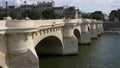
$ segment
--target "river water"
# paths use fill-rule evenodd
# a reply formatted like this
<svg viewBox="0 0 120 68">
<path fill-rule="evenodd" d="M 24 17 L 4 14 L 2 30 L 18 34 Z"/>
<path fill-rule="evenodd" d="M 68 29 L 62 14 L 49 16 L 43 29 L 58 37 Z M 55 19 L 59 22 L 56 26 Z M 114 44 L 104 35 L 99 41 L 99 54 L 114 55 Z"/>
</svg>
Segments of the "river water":
<svg viewBox="0 0 120 68">
<path fill-rule="evenodd" d="M 120 35 L 114 35 L 106 34 L 104 35 L 103 35 L 99 37 L 96 39 L 92 40 L 91 44 L 89 45 L 80 45 L 79 47 L 79 51 L 78 55 L 70 56 L 53 56 L 41 57 L 40 60 L 40 68 L 120 68 Z"/>
</svg>

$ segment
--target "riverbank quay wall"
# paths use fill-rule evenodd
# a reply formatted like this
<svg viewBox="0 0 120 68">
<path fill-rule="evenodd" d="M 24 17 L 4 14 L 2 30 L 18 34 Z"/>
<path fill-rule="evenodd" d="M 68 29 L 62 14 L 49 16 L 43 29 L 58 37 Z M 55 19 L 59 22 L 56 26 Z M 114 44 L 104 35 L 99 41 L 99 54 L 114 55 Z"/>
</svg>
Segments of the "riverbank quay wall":
<svg viewBox="0 0 120 68">
<path fill-rule="evenodd" d="M 93 38 L 97 38 L 97 36 L 103 32 L 102 23 L 102 21 L 93 20 L 87 19 L 56 19 L 52 20 L 1 20 L 0 23 L 0 66 L 4 68 L 39 68 L 39 61 L 37 53 L 51 54 L 58 55 L 62 55 L 77 54 L 78 52 L 78 43 L 85 44 L 91 43 L 90 42 L 92 37 Z M 25 63 L 22 63 L 23 62 Z"/>
<path fill-rule="evenodd" d="M 103 23 L 103 27 L 105 31 L 120 31 L 120 21 L 106 21 Z"/>
</svg>

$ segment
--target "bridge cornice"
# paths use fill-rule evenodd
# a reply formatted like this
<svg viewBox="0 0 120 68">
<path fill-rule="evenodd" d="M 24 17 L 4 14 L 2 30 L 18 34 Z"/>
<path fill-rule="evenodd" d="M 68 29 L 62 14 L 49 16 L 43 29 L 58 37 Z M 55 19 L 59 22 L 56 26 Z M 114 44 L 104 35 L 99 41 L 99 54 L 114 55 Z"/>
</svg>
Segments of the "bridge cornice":
<svg viewBox="0 0 120 68">
<path fill-rule="evenodd" d="M 41 20 L 43 21 L 39 20 L 35 21 L 37 20 L 6 20 L 8 21 L 4 20 L 1 20 L 0 23 L 0 27 L 1 25 L 0 29 L 0 33 L 11 33 L 15 32 L 22 33 L 29 32 L 33 32 L 37 31 L 41 29 L 52 28 L 57 27 L 61 27 L 65 25 L 65 24 L 62 19 L 57 19 L 53 20 Z"/>
<path fill-rule="evenodd" d="M 43 25 L 38 27 L 39 31 L 41 29 L 53 28 L 57 27 L 61 27 L 65 25 L 65 23 L 60 23 L 62 24 L 58 24 L 52 25 L 53 24 L 49 25 Z"/>
<path fill-rule="evenodd" d="M 80 24 L 88 24 L 92 23 L 92 20 L 90 19 L 82 19 L 82 22 L 84 22 Z"/>
<path fill-rule="evenodd" d="M 38 29 L 44 29 L 48 28 L 61 27 L 65 25 L 65 22 L 64 24 L 63 19 L 55 19 L 51 20 L 34 20 L 34 25 L 38 27 Z"/>
<path fill-rule="evenodd" d="M 58 27 L 62 27 L 66 25 L 69 26 L 74 26 L 78 25 L 85 24 L 85 25 L 94 23 L 95 25 L 95 23 L 98 24 L 99 23 L 100 24 L 104 23 L 102 21 L 91 19 L 53 19 L 51 20 L 0 20 L 0 33 L 8 33 L 17 32 L 21 33 L 28 32 L 34 32 L 42 29 L 46 29 Z"/>
<path fill-rule="evenodd" d="M 97 23 L 102 24 L 103 24 L 103 21 L 98 20 Z"/>
<path fill-rule="evenodd" d="M 69 25 L 74 26 L 79 24 L 79 19 L 74 19 L 76 20 L 72 19 L 66 19 L 68 20 L 64 20 L 65 24 L 65 25 Z"/>
</svg>

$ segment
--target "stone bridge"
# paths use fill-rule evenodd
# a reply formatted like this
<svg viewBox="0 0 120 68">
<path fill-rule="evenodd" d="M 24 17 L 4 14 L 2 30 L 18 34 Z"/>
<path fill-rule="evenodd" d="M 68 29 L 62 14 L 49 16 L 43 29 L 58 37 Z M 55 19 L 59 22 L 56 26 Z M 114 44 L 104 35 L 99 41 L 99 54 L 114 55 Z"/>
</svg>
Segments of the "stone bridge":
<svg viewBox="0 0 120 68">
<path fill-rule="evenodd" d="M 62 55 L 77 54 L 78 52 L 78 44 L 90 44 L 91 40 L 91 38 L 97 38 L 97 36 L 102 34 L 103 32 L 103 28 L 102 21 L 93 20 L 87 19 L 57 19 L 53 20 L 1 20 L 0 23 L 0 66 L 3 68 L 39 68 L 39 60 L 37 54 L 39 53 L 43 54 L 56 55 Z"/>
</svg>

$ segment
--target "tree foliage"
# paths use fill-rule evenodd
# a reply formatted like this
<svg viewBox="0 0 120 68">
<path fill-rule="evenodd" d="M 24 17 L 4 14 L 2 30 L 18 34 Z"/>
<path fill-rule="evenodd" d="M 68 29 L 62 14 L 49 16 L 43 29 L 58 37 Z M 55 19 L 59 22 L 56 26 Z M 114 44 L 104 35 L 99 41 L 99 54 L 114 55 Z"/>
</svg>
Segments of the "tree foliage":
<svg viewBox="0 0 120 68">
<path fill-rule="evenodd" d="M 43 17 L 46 19 L 55 19 L 57 15 L 56 14 L 53 9 L 46 9 L 46 10 L 42 12 Z"/>
<path fill-rule="evenodd" d="M 100 11 L 96 11 L 93 13 L 82 13 L 82 18 L 94 19 L 99 20 L 104 20 L 104 14 Z"/>
<path fill-rule="evenodd" d="M 10 13 L 10 17 L 12 17 L 12 19 L 17 19 L 18 17 L 18 13 L 15 11 L 11 11 Z"/>
<path fill-rule="evenodd" d="M 91 14 L 89 13 L 82 13 L 82 18 L 86 18 L 91 19 Z"/>
<path fill-rule="evenodd" d="M 36 10 L 31 10 L 30 14 L 29 15 L 30 18 L 33 19 L 40 19 L 40 12 Z"/>
<path fill-rule="evenodd" d="M 22 14 L 22 18 L 25 18 L 26 17 L 26 13 L 27 15 L 30 19 L 37 20 L 35 19 L 40 19 L 40 12 L 36 10 L 32 9 L 33 10 L 29 10 L 22 12 L 21 16 Z"/>
<path fill-rule="evenodd" d="M 5 12 L 0 12 L 0 20 L 4 19 L 2 18 L 5 17 Z"/>
<path fill-rule="evenodd" d="M 100 11 L 96 11 L 90 15 L 93 17 L 91 18 L 99 20 L 104 20 L 104 14 Z"/>
</svg>

